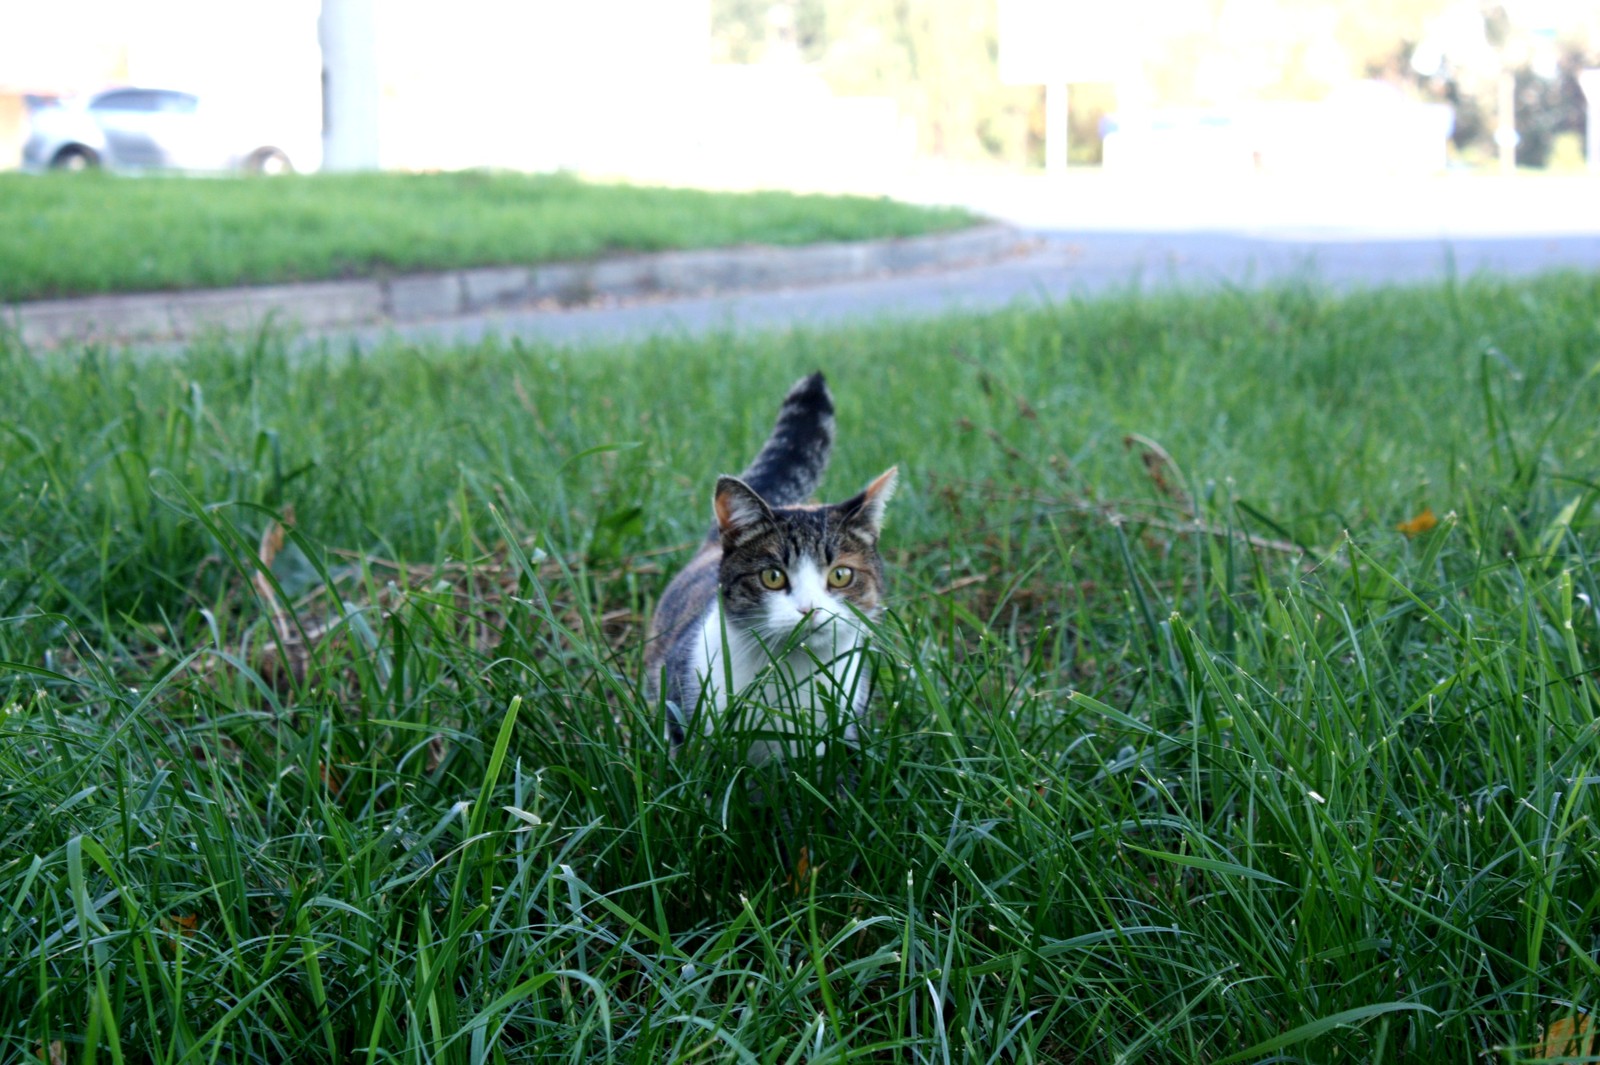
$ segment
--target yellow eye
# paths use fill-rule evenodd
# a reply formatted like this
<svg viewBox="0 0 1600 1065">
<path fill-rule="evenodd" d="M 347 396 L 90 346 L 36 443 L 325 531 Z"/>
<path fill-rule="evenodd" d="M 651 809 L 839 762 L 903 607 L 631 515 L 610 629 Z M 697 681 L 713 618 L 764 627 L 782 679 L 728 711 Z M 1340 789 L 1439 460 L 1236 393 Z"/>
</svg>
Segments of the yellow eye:
<svg viewBox="0 0 1600 1065">
<path fill-rule="evenodd" d="M 762 585 L 769 590 L 780 590 L 788 586 L 788 580 L 784 571 L 776 567 L 770 567 L 760 572 L 760 580 Z"/>
<path fill-rule="evenodd" d="M 854 580 L 855 572 L 851 567 L 839 566 L 831 570 L 828 577 L 828 585 L 833 588 L 844 588 Z"/>
</svg>

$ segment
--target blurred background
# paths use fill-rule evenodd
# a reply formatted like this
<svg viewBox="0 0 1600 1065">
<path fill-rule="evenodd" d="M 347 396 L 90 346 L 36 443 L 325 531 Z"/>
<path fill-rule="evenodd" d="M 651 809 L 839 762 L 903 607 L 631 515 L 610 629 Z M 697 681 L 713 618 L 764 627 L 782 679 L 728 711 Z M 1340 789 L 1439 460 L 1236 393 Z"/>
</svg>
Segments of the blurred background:
<svg viewBox="0 0 1600 1065">
<path fill-rule="evenodd" d="M 0 167 L 139 163 L 137 145 L 183 125 L 166 111 L 208 115 L 232 134 L 247 126 L 273 132 L 234 137 L 227 164 L 263 169 L 569 169 L 592 175 L 710 186 L 886 191 L 919 172 L 1049 172 L 1094 167 L 1109 175 L 1371 174 L 1428 175 L 1454 170 L 1600 172 L 1600 141 L 1590 104 L 1600 92 L 1600 2 L 1579 0 L 1135 0 L 1113 5 L 1072 0 L 543 0 L 111 0 L 2 1 L 0 5 Z M 120 107 L 118 140 L 70 158 L 66 132 L 25 152 L 35 127 L 77 128 Z M 108 88 L 171 89 L 167 102 L 123 96 L 64 118 Z M 149 157 L 164 165 L 188 165 L 171 153 Z"/>
</svg>

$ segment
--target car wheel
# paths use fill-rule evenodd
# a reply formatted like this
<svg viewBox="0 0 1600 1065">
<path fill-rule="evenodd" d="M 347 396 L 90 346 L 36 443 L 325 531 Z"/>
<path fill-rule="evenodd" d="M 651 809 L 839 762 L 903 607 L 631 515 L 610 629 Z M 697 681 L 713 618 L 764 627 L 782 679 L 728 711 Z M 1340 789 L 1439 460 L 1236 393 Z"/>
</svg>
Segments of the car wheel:
<svg viewBox="0 0 1600 1065">
<path fill-rule="evenodd" d="M 95 153 L 84 147 L 73 145 L 65 147 L 58 151 L 49 164 L 52 170 L 79 172 L 99 167 L 99 160 Z"/>
<path fill-rule="evenodd" d="M 270 176 L 293 173 L 294 169 L 288 155 L 279 148 L 261 148 L 247 159 L 246 168 L 250 173 Z"/>
</svg>

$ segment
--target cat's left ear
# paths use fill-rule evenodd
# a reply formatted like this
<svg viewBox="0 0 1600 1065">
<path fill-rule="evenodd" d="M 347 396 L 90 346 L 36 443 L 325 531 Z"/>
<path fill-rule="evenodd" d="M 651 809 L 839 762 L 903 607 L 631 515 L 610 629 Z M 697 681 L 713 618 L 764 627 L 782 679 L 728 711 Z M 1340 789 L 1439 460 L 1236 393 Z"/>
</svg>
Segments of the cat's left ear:
<svg viewBox="0 0 1600 1065">
<path fill-rule="evenodd" d="M 870 483 L 861 494 L 841 505 L 851 522 L 865 525 L 874 538 L 879 534 L 885 509 L 895 490 L 898 478 L 898 467 L 892 467 Z"/>
</svg>

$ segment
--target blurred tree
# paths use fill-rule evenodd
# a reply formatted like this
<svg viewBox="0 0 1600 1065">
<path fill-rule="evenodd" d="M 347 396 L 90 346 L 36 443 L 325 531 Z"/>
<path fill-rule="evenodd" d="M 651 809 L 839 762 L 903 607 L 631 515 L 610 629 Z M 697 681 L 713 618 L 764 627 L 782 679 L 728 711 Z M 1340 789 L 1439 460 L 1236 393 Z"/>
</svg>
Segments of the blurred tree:
<svg viewBox="0 0 1600 1065">
<path fill-rule="evenodd" d="M 1351 79 L 1386 76 L 1399 80 L 1392 61 L 1401 41 L 1420 41 L 1429 22 L 1458 0 L 1211 0 L 1203 5 L 1181 0 L 1140 0 L 1152 13 L 1150 35 L 1141 44 L 1148 102 L 1158 105 L 1229 106 L 1252 100 L 1317 100 Z"/>
<path fill-rule="evenodd" d="M 712 10 L 711 56 L 714 62 L 745 64 L 757 62 L 761 57 L 761 47 L 764 36 L 761 17 L 770 5 L 770 0 L 715 0 Z"/>
<path fill-rule="evenodd" d="M 1140 104 L 1226 106 L 1262 99 L 1316 100 L 1350 79 L 1377 78 L 1405 86 L 1423 98 L 1449 100 L 1457 109 L 1455 141 L 1462 154 L 1492 156 L 1496 79 L 1505 68 L 1518 73 L 1518 127 L 1525 132 L 1518 161 L 1548 158 L 1553 138 L 1581 128 L 1583 101 L 1570 70 L 1559 78 L 1528 63 L 1525 34 L 1495 0 L 1126 0 L 1140 6 L 1142 76 L 1137 86 Z M 996 0 L 943 0 L 936 4 L 897 0 L 711 0 L 713 54 L 724 61 L 745 63 L 797 59 L 814 65 L 838 94 L 891 96 L 917 123 L 919 153 L 949 159 L 988 159 L 1037 164 L 1043 159 L 1043 90 L 999 83 Z M 1072 161 L 1098 162 L 1100 117 L 1119 104 L 1108 85 L 1075 86 L 1070 98 Z M 1445 25 L 1477 25 L 1481 48 L 1470 59 L 1440 54 L 1440 70 L 1418 72 L 1412 65 L 1418 48 Z"/>
<path fill-rule="evenodd" d="M 998 41 L 994 0 L 946 0 L 938 5 L 886 0 L 712 0 L 713 55 L 735 63 L 776 60 L 790 44 L 804 61 L 814 64 L 832 88 L 840 94 L 889 96 L 916 121 L 920 153 L 948 159 L 1001 159 L 1019 164 L 1041 155 L 1042 91 L 1034 88 L 1001 85 L 997 68 Z"/>
<path fill-rule="evenodd" d="M 1491 4 L 1480 7 L 1462 3 L 1452 14 L 1477 20 L 1475 34 L 1451 33 L 1413 49 L 1406 44 L 1397 55 L 1400 68 L 1424 97 L 1451 103 L 1456 113 L 1452 140 L 1460 160 L 1483 166 L 1499 157 L 1494 135 L 1499 122 L 1499 90 L 1502 76 L 1512 77 L 1512 103 L 1516 132 L 1515 161 L 1518 166 L 1545 167 L 1564 151 L 1573 166 L 1582 158 L 1587 103 L 1578 83 L 1578 71 L 1600 63 L 1600 18 L 1591 19 L 1592 25 L 1575 24 L 1559 35 L 1549 27 L 1517 23 L 1505 5 Z"/>
<path fill-rule="evenodd" d="M 1563 49 L 1555 72 L 1541 71 L 1534 65 L 1525 65 L 1515 71 L 1515 114 L 1519 138 L 1516 149 L 1516 161 L 1519 166 L 1544 168 L 1553 164 L 1557 148 L 1563 138 L 1575 142 L 1574 158 L 1563 162 L 1576 165 L 1583 157 L 1583 139 L 1586 134 L 1586 101 L 1577 76 L 1585 68 L 1600 65 L 1600 55 L 1587 55 L 1574 44 Z"/>
</svg>

